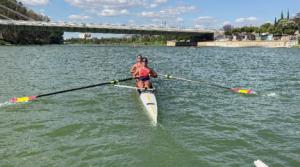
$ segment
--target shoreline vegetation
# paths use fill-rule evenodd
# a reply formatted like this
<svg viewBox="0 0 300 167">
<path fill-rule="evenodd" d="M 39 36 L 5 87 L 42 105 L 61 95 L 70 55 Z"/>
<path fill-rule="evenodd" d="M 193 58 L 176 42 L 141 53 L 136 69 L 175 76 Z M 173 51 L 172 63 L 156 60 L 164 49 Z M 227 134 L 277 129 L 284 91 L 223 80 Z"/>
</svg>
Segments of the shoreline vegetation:
<svg viewBox="0 0 300 167">
<path fill-rule="evenodd" d="M 295 48 L 300 48 L 300 45 L 296 45 Z"/>
<path fill-rule="evenodd" d="M 134 46 L 132 47 L 141 46 L 166 46 L 166 44 L 164 43 L 148 42 L 144 42 L 126 43 L 117 42 L 115 43 L 101 43 L 83 42 L 64 42 L 64 44 L 58 44 L 61 45 L 90 45 L 109 46 Z M 199 44 L 195 47 L 239 47 L 241 48 L 246 47 L 244 48 L 251 47 L 258 47 L 277 48 L 264 45 L 256 46 L 251 45 L 243 46 L 237 46 L 232 44 L 242 43 L 246 41 L 227 41 L 225 42 L 229 45 L 226 46 L 214 43 L 221 43 L 217 41 L 212 41 L 214 42 L 205 42 L 197 43 Z M 17 44 L 13 44 L 0 40 L 0 46 L 25 46 L 27 45 Z M 300 48 L 300 43 L 299 45 L 295 45 L 289 48 Z M 279 48 L 285 48 L 283 47 L 276 47 Z M 36 44 L 30 44 L 33 45 L 38 45 Z M 40 46 L 42 46 L 41 44 Z"/>
<path fill-rule="evenodd" d="M 101 43 L 97 44 L 93 43 L 71 43 L 65 42 L 64 45 L 92 45 L 107 46 L 166 46 L 166 44 L 156 43 L 149 43 L 151 42 L 143 43 Z"/>
<path fill-rule="evenodd" d="M 216 36 L 215 35 L 215 40 L 218 41 L 266 41 L 268 42 L 273 41 L 275 42 L 280 41 L 295 42 L 293 43 L 297 45 L 297 43 L 300 44 L 300 38 L 299 34 L 300 30 L 300 12 L 296 14 L 295 15 L 295 16 L 291 18 L 290 15 L 289 10 L 286 15 L 285 17 L 282 11 L 281 16 L 278 20 L 276 16 L 273 24 L 269 22 L 270 23 L 265 23 L 259 26 L 251 26 L 235 27 L 232 25 L 228 24 L 223 26 L 223 28 L 224 34 L 220 34 Z"/>
<path fill-rule="evenodd" d="M 66 44 L 92 44 L 111 45 L 139 45 L 144 46 L 148 45 L 159 46 L 166 46 L 167 42 L 167 41 L 175 39 L 175 40 L 180 41 L 186 41 L 190 39 L 190 37 L 188 36 L 178 36 L 172 35 L 174 36 L 154 35 L 128 35 L 121 38 L 99 38 L 101 39 L 95 38 L 88 39 L 76 38 L 67 39 L 63 42 Z"/>
<path fill-rule="evenodd" d="M 28 30 L 18 31 L 12 30 L 8 30 L 10 31 L 0 31 L 0 45 L 7 45 L 11 44 L 16 45 L 27 45 L 36 44 L 40 45 L 45 44 L 63 44 L 63 32 L 57 31 L 58 32 L 42 31 L 36 32 Z M 12 9 L 17 12 L 15 13 L 4 9 L 2 7 L 0 10 L 0 14 L 8 18 L 15 20 L 27 20 L 30 18 L 36 21 L 42 21 L 49 22 L 50 18 L 46 16 L 39 14 L 36 13 L 32 10 L 26 8 L 22 3 L 17 1 L 18 0 L 0 0 L 0 4 L 7 7 L 8 8 Z M 17 14 L 16 13 L 20 13 L 24 16 L 21 16 Z"/>
<path fill-rule="evenodd" d="M 116 38 L 112 38 L 94 39 L 84 39 L 76 38 L 72 38 L 70 39 L 66 39 L 64 42 L 64 44 L 80 44 L 84 45 L 84 44 L 103 45 L 139 45 L 144 46 L 148 45 L 159 46 L 164 46 L 166 45 L 166 41 L 158 40 L 151 40 L 151 41 L 139 39 L 132 39 Z"/>
</svg>

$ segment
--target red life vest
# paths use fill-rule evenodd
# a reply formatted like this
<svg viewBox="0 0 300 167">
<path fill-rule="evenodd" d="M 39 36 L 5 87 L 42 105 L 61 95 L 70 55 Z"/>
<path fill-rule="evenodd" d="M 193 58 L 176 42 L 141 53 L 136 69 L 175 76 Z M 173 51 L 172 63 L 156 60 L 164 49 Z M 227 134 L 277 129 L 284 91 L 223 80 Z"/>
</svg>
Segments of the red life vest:
<svg viewBox="0 0 300 167">
<path fill-rule="evenodd" d="M 139 70 L 139 77 L 149 77 L 150 73 L 150 69 L 146 67 L 141 67 Z"/>
</svg>

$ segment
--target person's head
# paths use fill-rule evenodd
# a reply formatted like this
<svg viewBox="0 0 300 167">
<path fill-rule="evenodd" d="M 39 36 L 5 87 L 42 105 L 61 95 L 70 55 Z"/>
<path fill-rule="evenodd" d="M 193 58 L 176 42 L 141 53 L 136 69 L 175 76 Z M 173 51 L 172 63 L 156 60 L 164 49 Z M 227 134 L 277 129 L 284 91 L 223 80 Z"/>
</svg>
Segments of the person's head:
<svg viewBox="0 0 300 167">
<path fill-rule="evenodd" d="M 136 61 L 137 62 L 141 62 L 143 57 L 142 56 L 140 53 L 138 56 L 137 54 Z"/>
<path fill-rule="evenodd" d="M 144 66 L 147 66 L 148 63 L 148 59 L 145 57 L 143 57 L 141 62 L 142 62 L 143 67 Z"/>
</svg>

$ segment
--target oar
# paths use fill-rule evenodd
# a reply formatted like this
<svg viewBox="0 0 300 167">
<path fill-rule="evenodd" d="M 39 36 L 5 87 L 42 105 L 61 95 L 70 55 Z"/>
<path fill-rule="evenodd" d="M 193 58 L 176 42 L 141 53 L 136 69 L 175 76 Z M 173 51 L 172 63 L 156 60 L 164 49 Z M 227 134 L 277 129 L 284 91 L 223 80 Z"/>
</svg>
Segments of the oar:
<svg viewBox="0 0 300 167">
<path fill-rule="evenodd" d="M 108 85 L 113 85 L 122 82 L 128 81 L 133 79 L 135 79 L 131 77 L 131 78 L 122 79 L 118 80 L 113 80 L 106 82 L 101 83 L 87 86 L 75 88 L 59 91 L 50 93 L 42 94 L 34 96 L 29 96 L 14 98 L 10 99 L 10 102 L 13 103 L 19 103 L 26 102 L 34 100 L 38 98 L 49 96 L 50 96 L 63 93 L 79 90 L 90 88 L 101 86 Z"/>
<path fill-rule="evenodd" d="M 198 83 L 202 84 L 204 83 L 211 86 L 225 89 L 230 90 L 230 91 L 242 94 L 253 95 L 257 93 L 255 92 L 251 89 L 236 88 L 232 88 L 219 85 L 218 84 L 210 83 L 206 81 L 197 81 L 184 78 L 176 77 L 175 77 L 171 75 L 158 74 L 165 77 L 168 79 L 174 79 L 190 82 L 194 83 Z"/>
</svg>

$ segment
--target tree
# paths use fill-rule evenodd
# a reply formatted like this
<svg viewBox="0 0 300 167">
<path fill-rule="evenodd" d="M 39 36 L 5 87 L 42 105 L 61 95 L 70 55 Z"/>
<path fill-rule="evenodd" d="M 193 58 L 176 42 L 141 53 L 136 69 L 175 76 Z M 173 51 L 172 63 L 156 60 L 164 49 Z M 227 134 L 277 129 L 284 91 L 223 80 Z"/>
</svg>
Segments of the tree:
<svg viewBox="0 0 300 167">
<path fill-rule="evenodd" d="M 296 22 L 298 24 L 300 24 L 300 11 L 299 14 L 298 12 L 292 20 Z"/>
<path fill-rule="evenodd" d="M 223 30 L 225 31 L 225 35 L 232 35 L 232 32 L 233 26 L 229 24 L 223 26 Z"/>
<path fill-rule="evenodd" d="M 273 26 L 270 30 L 270 34 L 271 33 L 275 35 L 282 35 L 282 29 L 278 29 L 280 28 L 274 26 L 274 28 Z"/>
<path fill-rule="evenodd" d="M 274 26 L 270 23 L 266 23 L 260 26 L 260 32 L 263 33 L 270 33 L 270 32 L 273 27 Z"/>
<path fill-rule="evenodd" d="M 225 31 L 231 31 L 233 28 L 233 26 L 229 24 L 225 25 L 223 27 L 224 32 Z"/>
<path fill-rule="evenodd" d="M 297 30 L 298 30 L 298 26 L 295 22 L 291 20 L 284 19 L 279 21 L 277 26 L 276 27 L 276 33 L 280 33 L 278 35 L 286 34 L 290 35 L 294 35 Z"/>
<path fill-rule="evenodd" d="M 241 28 L 234 28 L 233 30 L 232 28 L 232 33 L 235 34 L 241 33 L 241 31 L 242 33 Z"/>
</svg>

